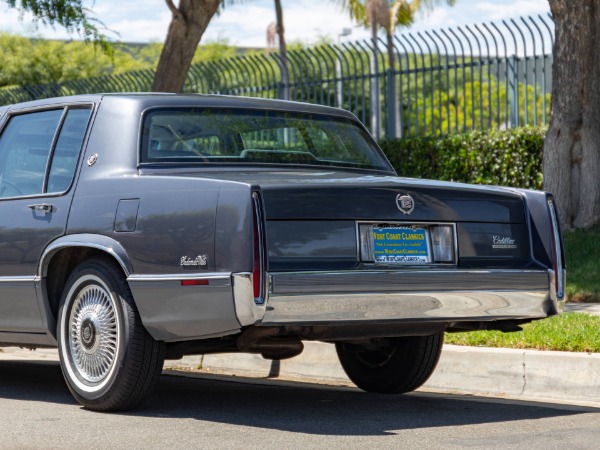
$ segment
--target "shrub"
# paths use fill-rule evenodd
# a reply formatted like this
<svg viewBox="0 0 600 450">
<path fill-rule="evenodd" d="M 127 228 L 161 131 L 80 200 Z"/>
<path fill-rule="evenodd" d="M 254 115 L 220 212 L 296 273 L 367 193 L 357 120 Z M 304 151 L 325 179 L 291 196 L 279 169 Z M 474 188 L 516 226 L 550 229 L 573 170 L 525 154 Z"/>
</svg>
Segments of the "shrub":
<svg viewBox="0 0 600 450">
<path fill-rule="evenodd" d="M 446 180 L 468 183 L 500 185 L 536 189 L 542 189 L 542 163 L 543 145 L 546 129 L 528 127 L 516 129 L 476 131 L 460 134 L 432 137 L 422 137 L 388 140 L 381 140 L 380 145 L 400 176 Z"/>
</svg>

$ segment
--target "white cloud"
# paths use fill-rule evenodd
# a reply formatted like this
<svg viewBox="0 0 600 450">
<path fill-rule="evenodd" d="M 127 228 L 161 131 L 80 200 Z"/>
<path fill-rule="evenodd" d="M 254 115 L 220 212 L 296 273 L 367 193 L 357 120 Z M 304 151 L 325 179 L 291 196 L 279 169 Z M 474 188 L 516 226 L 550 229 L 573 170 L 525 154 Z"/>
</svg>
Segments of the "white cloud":
<svg viewBox="0 0 600 450">
<path fill-rule="evenodd" d="M 168 11 L 153 19 L 122 20 L 110 24 L 109 28 L 119 34 L 119 40 L 126 42 L 150 42 L 157 41 L 162 42 L 165 38 L 171 17 Z"/>
<path fill-rule="evenodd" d="M 423 11 L 417 14 L 416 19 L 410 30 L 418 31 L 442 28 L 456 25 L 462 22 L 460 19 L 461 15 L 461 12 L 448 7 L 435 8 L 433 11 Z"/>
</svg>

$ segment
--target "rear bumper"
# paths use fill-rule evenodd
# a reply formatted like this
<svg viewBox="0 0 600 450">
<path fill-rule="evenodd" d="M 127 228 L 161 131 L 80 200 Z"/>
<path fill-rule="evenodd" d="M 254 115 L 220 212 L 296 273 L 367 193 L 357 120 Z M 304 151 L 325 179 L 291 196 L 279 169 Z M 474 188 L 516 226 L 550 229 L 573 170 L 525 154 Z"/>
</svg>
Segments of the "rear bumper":
<svg viewBox="0 0 600 450">
<path fill-rule="evenodd" d="M 559 305 L 553 288 L 554 272 L 550 270 L 405 270 L 397 271 L 358 272 L 353 271 L 324 273 L 319 272 L 270 273 L 267 278 L 268 295 L 264 304 L 252 306 L 253 314 L 237 306 L 243 302 L 247 307 L 249 299 L 242 300 L 234 290 L 237 317 L 242 325 L 256 324 L 266 326 L 289 325 L 325 325 L 368 324 L 399 322 L 466 322 L 544 318 L 559 313 Z"/>
</svg>

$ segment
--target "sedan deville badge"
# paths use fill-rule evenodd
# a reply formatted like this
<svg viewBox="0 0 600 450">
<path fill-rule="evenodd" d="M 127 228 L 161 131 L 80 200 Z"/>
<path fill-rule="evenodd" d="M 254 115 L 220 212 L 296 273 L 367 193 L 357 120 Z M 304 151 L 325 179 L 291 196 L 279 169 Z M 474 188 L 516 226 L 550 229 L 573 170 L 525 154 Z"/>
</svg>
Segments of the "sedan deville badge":
<svg viewBox="0 0 600 450">
<path fill-rule="evenodd" d="M 401 195 L 403 194 L 398 194 L 396 201 L 397 206 L 400 211 L 405 214 L 411 214 L 414 209 L 415 204 L 413 199 L 409 194 Z"/>
<path fill-rule="evenodd" d="M 207 267 L 207 256 L 205 255 L 199 255 L 194 259 L 192 259 L 186 256 L 181 257 L 181 260 L 180 265 L 183 267 Z"/>
</svg>

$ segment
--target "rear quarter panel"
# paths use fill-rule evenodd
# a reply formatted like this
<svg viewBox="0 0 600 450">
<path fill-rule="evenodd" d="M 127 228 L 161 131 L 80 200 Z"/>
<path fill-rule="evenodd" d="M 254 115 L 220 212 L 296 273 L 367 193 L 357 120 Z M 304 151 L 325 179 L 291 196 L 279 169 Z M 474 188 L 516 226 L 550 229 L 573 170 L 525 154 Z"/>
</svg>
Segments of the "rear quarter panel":
<svg viewBox="0 0 600 450">
<path fill-rule="evenodd" d="M 230 272 L 235 268 L 251 270 L 251 252 L 243 259 L 246 249 L 240 236 L 246 234 L 251 237 L 251 218 L 248 226 L 249 188 L 233 183 L 227 183 L 195 176 L 142 173 L 137 166 L 140 107 L 134 102 L 111 98 L 107 103 L 101 104 L 87 147 L 71 209 L 67 230 L 67 234 L 82 234 L 107 236 L 122 245 L 128 256 L 131 269 L 128 280 L 144 324 L 155 339 L 171 341 L 231 333 L 239 329 L 234 307 Z M 117 224 L 119 201 L 128 200 L 127 213 L 136 215 L 123 232 Z M 181 286 L 181 279 L 204 276 L 211 278 L 207 286 Z M 206 257 L 206 266 L 188 266 L 180 264 L 182 258 L 194 259 L 199 256 Z M 223 206 L 217 216 L 217 206 L 222 192 Z M 215 235 L 223 245 L 215 249 Z"/>
</svg>

